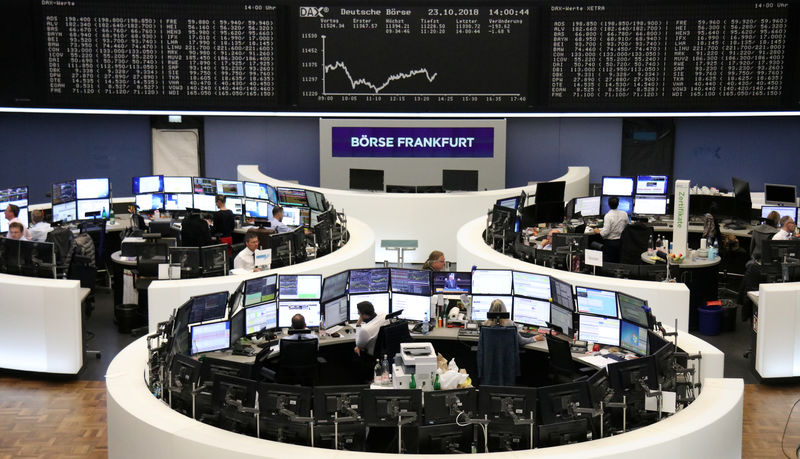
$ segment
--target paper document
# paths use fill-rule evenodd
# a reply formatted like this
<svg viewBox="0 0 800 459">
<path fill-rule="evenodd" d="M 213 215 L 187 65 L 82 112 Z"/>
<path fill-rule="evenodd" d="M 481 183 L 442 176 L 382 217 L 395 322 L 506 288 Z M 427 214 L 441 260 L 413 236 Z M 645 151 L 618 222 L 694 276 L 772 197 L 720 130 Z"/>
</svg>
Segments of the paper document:
<svg viewBox="0 0 800 459">
<path fill-rule="evenodd" d="M 664 391 L 662 393 L 662 407 L 661 411 L 664 413 L 676 413 L 676 392 Z M 658 406 L 657 397 L 645 397 L 645 410 L 658 412 Z"/>
</svg>

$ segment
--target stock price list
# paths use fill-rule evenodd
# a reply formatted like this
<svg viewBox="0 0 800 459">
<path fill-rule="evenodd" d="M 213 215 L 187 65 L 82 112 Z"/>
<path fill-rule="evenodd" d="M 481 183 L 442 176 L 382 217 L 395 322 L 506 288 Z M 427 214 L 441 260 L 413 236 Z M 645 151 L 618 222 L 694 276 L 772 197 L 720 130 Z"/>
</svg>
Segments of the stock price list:
<svg viewBox="0 0 800 459">
<path fill-rule="evenodd" d="M 457 110 L 462 109 L 484 109 L 489 110 L 523 108 L 528 104 L 531 8 L 525 7 L 413 7 L 395 8 L 374 6 L 298 8 L 299 106 L 310 107 L 377 110 L 388 111 L 401 108 Z"/>
</svg>

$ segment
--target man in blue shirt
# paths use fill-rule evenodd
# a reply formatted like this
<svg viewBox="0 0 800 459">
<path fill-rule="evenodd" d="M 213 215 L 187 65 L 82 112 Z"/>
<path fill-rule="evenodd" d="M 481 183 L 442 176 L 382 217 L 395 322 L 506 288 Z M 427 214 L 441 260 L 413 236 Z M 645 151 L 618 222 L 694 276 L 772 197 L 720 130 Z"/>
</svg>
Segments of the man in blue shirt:
<svg viewBox="0 0 800 459">
<path fill-rule="evenodd" d="M 282 222 L 284 214 L 283 208 L 280 206 L 275 206 L 272 211 L 273 217 L 269 220 L 271 229 L 272 228 L 278 233 L 282 233 L 289 232 L 290 228 Z"/>
</svg>

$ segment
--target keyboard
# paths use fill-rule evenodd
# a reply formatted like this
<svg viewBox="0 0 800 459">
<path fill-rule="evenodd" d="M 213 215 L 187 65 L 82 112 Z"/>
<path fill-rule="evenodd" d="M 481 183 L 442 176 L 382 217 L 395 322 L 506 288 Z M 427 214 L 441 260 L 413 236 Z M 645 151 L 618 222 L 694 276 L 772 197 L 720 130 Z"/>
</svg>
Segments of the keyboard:
<svg viewBox="0 0 800 459">
<path fill-rule="evenodd" d="M 604 357 L 615 361 L 618 362 L 624 361 L 625 359 L 625 357 L 617 354 L 609 353 L 605 355 L 604 356 Z"/>
<path fill-rule="evenodd" d="M 478 337 L 480 333 L 478 329 L 460 329 L 458 333 L 459 338 L 460 337 Z"/>
</svg>

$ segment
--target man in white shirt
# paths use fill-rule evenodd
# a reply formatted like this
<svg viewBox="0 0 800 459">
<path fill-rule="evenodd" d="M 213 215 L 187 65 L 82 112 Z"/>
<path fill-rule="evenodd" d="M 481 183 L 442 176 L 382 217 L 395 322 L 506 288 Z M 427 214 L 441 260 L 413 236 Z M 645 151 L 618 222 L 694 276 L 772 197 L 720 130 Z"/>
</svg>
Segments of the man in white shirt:
<svg viewBox="0 0 800 459">
<path fill-rule="evenodd" d="M 772 238 L 772 240 L 791 240 L 794 235 L 795 227 L 796 229 L 795 223 L 790 216 L 783 216 L 780 221 L 780 229 Z"/>
<path fill-rule="evenodd" d="M 275 206 L 272 211 L 273 217 L 269 220 L 271 229 L 272 228 L 278 233 L 282 233 L 289 232 L 290 228 L 282 222 L 284 214 L 283 208 L 280 206 Z"/>
<path fill-rule="evenodd" d="M 238 269 L 255 272 L 261 271 L 255 265 L 255 252 L 258 248 L 258 235 L 253 232 L 247 232 L 244 237 L 244 241 L 246 246 L 242 251 L 237 254 L 234 260 L 234 269 Z"/>
<path fill-rule="evenodd" d="M 619 198 L 615 196 L 609 197 L 608 204 L 610 209 L 605 215 L 603 219 L 603 228 L 599 229 L 595 228 L 594 232 L 603 238 L 604 251 L 604 260 L 611 262 L 619 262 L 619 258 L 621 246 L 620 240 L 622 233 L 627 225 L 629 218 L 627 213 L 617 209 L 619 202 Z"/>
<path fill-rule="evenodd" d="M 280 338 L 283 340 L 317 340 L 317 344 L 319 347 L 318 339 L 318 335 L 311 333 L 296 333 Z M 296 314 L 292 318 L 291 330 L 302 330 L 307 329 L 307 327 L 304 316 L 301 314 Z"/>
<path fill-rule="evenodd" d="M 7 233 L 7 237 L 11 239 L 25 241 L 29 240 L 23 235 L 24 226 L 19 222 L 11 222 L 9 225 L 9 229 Z"/>
<path fill-rule="evenodd" d="M 37 209 L 32 211 L 31 217 L 34 224 L 30 229 L 31 241 L 42 242 L 46 241 L 47 235 L 52 229 L 51 225 L 44 220 L 44 211 Z"/>
<path fill-rule="evenodd" d="M 24 240 L 31 240 L 31 235 L 25 224 L 19 219 L 20 208 L 16 205 L 12 204 L 8 204 L 4 212 L 5 217 L 10 223 L 14 222 L 18 222 L 22 225 L 23 229 L 23 234 Z"/>
<path fill-rule="evenodd" d="M 376 339 L 380 328 L 387 323 L 386 314 L 377 315 L 372 304 L 366 300 L 357 304 L 357 308 L 359 315 L 359 319 L 356 325 L 357 329 L 356 336 L 356 345 L 354 352 L 360 356 L 363 352 L 373 357 Z"/>
</svg>

